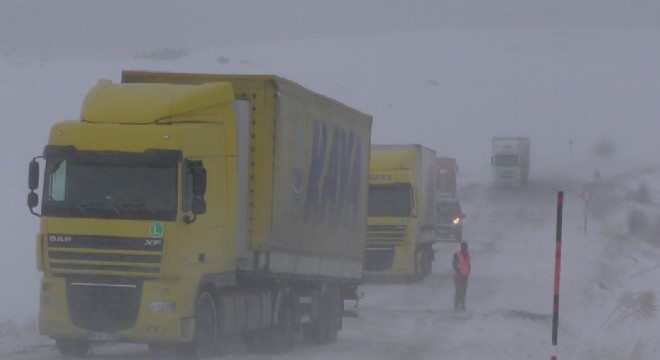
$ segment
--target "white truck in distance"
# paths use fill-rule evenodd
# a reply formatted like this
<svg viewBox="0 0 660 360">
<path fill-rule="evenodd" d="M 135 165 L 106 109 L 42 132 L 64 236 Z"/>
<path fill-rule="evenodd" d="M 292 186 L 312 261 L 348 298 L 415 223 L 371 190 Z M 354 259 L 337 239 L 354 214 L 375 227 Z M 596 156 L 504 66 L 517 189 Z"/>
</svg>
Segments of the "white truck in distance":
<svg viewBox="0 0 660 360">
<path fill-rule="evenodd" d="M 512 185 L 520 186 L 527 183 L 528 179 L 530 166 L 531 140 L 527 137 L 493 137 L 492 142 L 491 165 L 493 172 L 495 184 Z"/>
</svg>

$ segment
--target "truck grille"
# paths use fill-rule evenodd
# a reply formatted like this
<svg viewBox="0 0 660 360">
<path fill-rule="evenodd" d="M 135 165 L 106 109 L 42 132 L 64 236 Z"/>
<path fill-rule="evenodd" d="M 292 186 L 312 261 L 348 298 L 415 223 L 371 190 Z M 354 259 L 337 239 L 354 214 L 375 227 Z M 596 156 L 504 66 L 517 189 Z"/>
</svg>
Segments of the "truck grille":
<svg viewBox="0 0 660 360">
<path fill-rule="evenodd" d="M 163 248 L 163 239 L 72 235 L 48 234 L 48 261 L 51 272 L 62 274 L 91 274 L 102 275 L 106 274 L 121 275 L 130 275 L 148 277 L 155 277 L 159 274 Z"/>
<path fill-rule="evenodd" d="M 383 246 L 383 247 L 366 247 L 365 265 L 364 266 L 366 271 L 382 271 L 391 269 L 393 264 L 395 249 L 391 246 L 387 247 Z"/>
<path fill-rule="evenodd" d="M 84 279 L 67 279 L 67 294 L 69 314 L 74 325 L 92 331 L 113 332 L 130 328 L 135 324 L 139 310 L 142 282 L 128 282 L 117 279 L 96 277 Z"/>
<path fill-rule="evenodd" d="M 405 241 L 406 225 L 368 225 L 367 230 L 367 243 L 394 244 L 399 244 Z"/>
</svg>

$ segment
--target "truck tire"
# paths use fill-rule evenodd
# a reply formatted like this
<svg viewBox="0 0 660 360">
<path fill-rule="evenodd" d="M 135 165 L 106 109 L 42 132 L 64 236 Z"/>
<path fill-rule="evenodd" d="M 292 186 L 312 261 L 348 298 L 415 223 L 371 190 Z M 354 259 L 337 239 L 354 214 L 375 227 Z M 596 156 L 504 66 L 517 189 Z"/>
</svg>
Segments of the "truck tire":
<svg viewBox="0 0 660 360">
<path fill-rule="evenodd" d="M 415 253 L 415 261 L 414 266 L 415 272 L 413 281 L 422 281 L 425 276 L 425 259 L 424 250 L 422 249 L 418 249 Z"/>
<path fill-rule="evenodd" d="M 425 249 L 424 252 L 424 276 L 429 276 L 432 272 L 432 265 L 434 258 L 434 256 L 433 249 L 429 247 L 429 248 Z"/>
<path fill-rule="evenodd" d="M 340 306 L 342 301 L 340 292 L 338 288 L 333 286 L 329 288 L 326 298 L 326 307 L 327 319 L 324 343 L 333 343 L 337 341 L 338 333 L 341 326 L 341 318 L 343 310 L 343 306 Z"/>
<path fill-rule="evenodd" d="M 256 354 L 264 354 L 268 353 L 270 349 L 268 342 L 268 332 L 263 330 L 248 334 L 244 336 L 246 346 L 249 351 Z"/>
<path fill-rule="evenodd" d="M 270 328 L 266 330 L 261 330 L 248 335 L 245 338 L 247 347 L 251 352 L 259 354 L 276 353 L 288 353 L 294 348 L 295 331 L 293 301 L 289 296 L 283 298 L 278 307 L 277 312 L 278 322 Z"/>
<path fill-rule="evenodd" d="M 195 307 L 195 324 L 193 340 L 190 344 L 184 345 L 183 351 L 185 356 L 193 359 L 206 358 L 216 354 L 216 340 L 218 339 L 217 312 L 215 301 L 211 293 L 204 291 L 198 295 Z"/>
<path fill-rule="evenodd" d="M 277 311 L 278 319 L 278 323 L 273 327 L 271 335 L 272 350 L 276 353 L 288 353 L 293 349 L 294 345 L 295 331 L 293 302 L 290 297 L 285 297 L 280 304 Z"/>
<path fill-rule="evenodd" d="M 326 286 L 325 290 L 319 297 L 319 315 L 317 321 L 307 324 L 304 330 L 304 334 L 306 338 L 317 344 L 324 344 L 336 342 L 341 323 L 341 317 L 343 309 L 340 306 L 341 299 L 339 289 L 335 286 Z"/>
<path fill-rule="evenodd" d="M 85 339 L 56 339 L 55 341 L 58 349 L 61 354 L 66 357 L 84 357 L 89 351 L 91 345 L 89 341 Z"/>
</svg>

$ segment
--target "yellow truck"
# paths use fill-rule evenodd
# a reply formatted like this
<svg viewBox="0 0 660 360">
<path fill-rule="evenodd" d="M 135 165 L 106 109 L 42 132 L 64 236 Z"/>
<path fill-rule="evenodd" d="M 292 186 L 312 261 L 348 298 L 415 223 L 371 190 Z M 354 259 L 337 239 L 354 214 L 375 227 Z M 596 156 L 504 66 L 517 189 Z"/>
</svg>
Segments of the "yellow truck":
<svg viewBox="0 0 660 360">
<path fill-rule="evenodd" d="M 421 279 L 430 273 L 434 254 L 436 212 L 435 199 L 435 163 L 436 155 L 435 151 L 421 145 L 391 145 L 372 145 L 371 150 L 369 170 L 369 199 L 365 275 L 376 278 L 394 278 Z"/>
<path fill-rule="evenodd" d="M 53 338 L 62 355 L 83 356 L 95 341 L 135 342 L 148 344 L 150 348 L 175 348 L 192 357 L 214 354 L 223 339 L 236 336 L 245 339 L 252 351 L 290 351 L 297 335 L 319 343 L 334 342 L 341 327 L 345 303 L 356 306 L 358 285 L 362 282 L 366 228 L 371 117 L 285 79 L 269 75 L 194 74 L 123 71 L 121 84 L 102 79 L 84 98 L 80 120 L 54 123 L 44 152 L 30 163 L 28 204 L 32 213 L 41 217 L 35 256 L 42 275 L 38 321 L 40 333 Z"/>
</svg>

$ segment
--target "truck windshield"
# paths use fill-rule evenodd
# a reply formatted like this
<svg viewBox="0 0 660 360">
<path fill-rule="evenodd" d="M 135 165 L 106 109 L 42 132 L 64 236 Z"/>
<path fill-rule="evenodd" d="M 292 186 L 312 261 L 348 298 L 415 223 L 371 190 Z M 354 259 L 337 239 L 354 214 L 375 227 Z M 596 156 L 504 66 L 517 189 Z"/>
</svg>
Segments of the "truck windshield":
<svg viewBox="0 0 660 360">
<path fill-rule="evenodd" d="M 457 202 L 453 201 L 439 201 L 436 203 L 437 209 L 437 214 L 440 219 L 449 218 L 453 218 L 461 214 L 461 210 L 460 206 Z"/>
<path fill-rule="evenodd" d="M 162 220 L 174 220 L 176 216 L 177 202 L 177 164 L 170 161 L 164 162 L 135 161 L 135 157 L 122 161 L 121 157 L 115 157 L 110 161 L 104 161 L 104 157 L 100 156 L 91 161 L 89 157 L 82 161 L 74 157 L 67 159 L 47 159 L 42 214 L 49 216 L 125 219 Z"/>
<path fill-rule="evenodd" d="M 518 166 L 518 156 L 516 155 L 497 155 L 495 156 L 495 160 L 494 162 L 495 166 Z"/>
<path fill-rule="evenodd" d="M 412 194 L 413 194 L 411 184 L 392 184 L 388 185 L 369 185 L 368 216 L 401 216 L 406 217 L 411 216 L 413 203 Z"/>
</svg>

